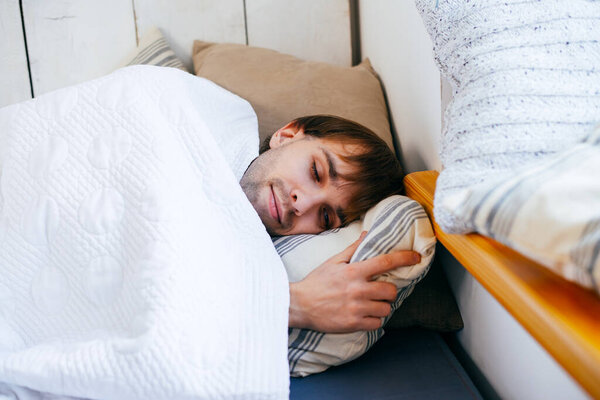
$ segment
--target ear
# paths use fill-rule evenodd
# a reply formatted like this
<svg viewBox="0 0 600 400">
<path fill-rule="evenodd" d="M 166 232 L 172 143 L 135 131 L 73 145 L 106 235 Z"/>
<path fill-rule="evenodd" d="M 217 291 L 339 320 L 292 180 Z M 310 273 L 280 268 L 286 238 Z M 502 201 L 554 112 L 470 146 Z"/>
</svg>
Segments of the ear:
<svg viewBox="0 0 600 400">
<path fill-rule="evenodd" d="M 276 131 L 271 137 L 269 144 L 271 149 L 279 147 L 284 144 L 290 143 L 293 141 L 300 139 L 304 137 L 304 133 L 302 129 L 297 127 L 291 122 L 285 126 Z"/>
</svg>

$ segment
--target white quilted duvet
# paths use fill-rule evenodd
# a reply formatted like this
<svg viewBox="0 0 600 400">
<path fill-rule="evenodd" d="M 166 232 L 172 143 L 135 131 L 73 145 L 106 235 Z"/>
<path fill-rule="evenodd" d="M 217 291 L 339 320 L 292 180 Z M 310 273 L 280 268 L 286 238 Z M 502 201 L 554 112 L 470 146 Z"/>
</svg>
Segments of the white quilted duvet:
<svg viewBox="0 0 600 400">
<path fill-rule="evenodd" d="M 102 78 L 0 109 L 0 398 L 53 398 L 57 395 L 97 399 L 280 399 L 288 396 L 287 332 L 288 284 L 284 269 L 266 231 L 237 183 L 256 151 L 258 138 L 256 117 L 249 103 L 207 81 L 174 69 L 140 66 L 126 68 Z"/>
</svg>

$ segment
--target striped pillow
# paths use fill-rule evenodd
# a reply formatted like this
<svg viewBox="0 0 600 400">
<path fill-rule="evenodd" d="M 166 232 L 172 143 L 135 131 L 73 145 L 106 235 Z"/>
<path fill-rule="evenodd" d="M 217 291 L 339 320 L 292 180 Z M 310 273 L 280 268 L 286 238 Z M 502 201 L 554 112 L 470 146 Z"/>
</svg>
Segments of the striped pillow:
<svg viewBox="0 0 600 400">
<path fill-rule="evenodd" d="M 159 29 L 155 27 L 149 30 L 141 39 L 135 52 L 128 57 L 125 65 L 140 65 L 138 64 L 170 67 L 178 68 L 188 72 L 189 72 L 179 58 L 175 54 L 166 41 Z"/>
<path fill-rule="evenodd" d="M 468 221 L 479 231 L 496 239 L 545 265 L 558 274 L 585 287 L 592 288 L 600 295 L 600 180 L 597 175 L 600 170 L 600 125 L 589 137 L 577 145 L 531 167 L 527 167 L 513 177 L 464 190 L 447 198 L 442 204 L 446 211 Z"/>
<path fill-rule="evenodd" d="M 428 271 L 434 255 L 436 242 L 430 222 L 422 207 L 416 202 L 404 196 L 392 196 L 382 201 L 370 210 L 361 221 L 357 221 L 344 228 L 339 228 L 316 235 L 297 235 L 275 238 L 274 244 L 285 266 L 290 281 L 294 282 L 302 279 L 315 268 L 332 256 L 342 251 L 357 239 L 362 231 L 367 230 L 367 234 L 353 256 L 351 262 L 360 261 L 395 250 L 414 250 L 420 253 L 422 257 L 419 264 L 409 267 L 403 267 L 388 273 L 383 274 L 376 279 L 393 283 L 397 286 L 397 299 L 392 305 L 392 314 L 411 293 L 415 285 Z M 291 376 L 304 376 L 326 370 L 330 366 L 342 364 L 358 357 L 367 351 L 384 333 L 383 329 L 340 334 L 323 333 L 305 329 L 290 328 L 287 352 Z M 391 314 L 382 320 L 384 325 L 389 319 Z"/>
<path fill-rule="evenodd" d="M 511 177 L 522 167 L 535 164 L 582 140 L 600 120 L 600 1 L 572 0 L 481 0 L 475 1 L 453 0 L 414 0 L 433 41 L 436 62 L 445 78 L 453 85 L 453 98 L 445 111 L 445 125 L 441 143 L 441 159 L 443 167 L 436 184 L 434 203 L 435 220 L 447 233 L 466 233 L 476 228 L 440 206 L 446 197 L 469 187 Z"/>
</svg>

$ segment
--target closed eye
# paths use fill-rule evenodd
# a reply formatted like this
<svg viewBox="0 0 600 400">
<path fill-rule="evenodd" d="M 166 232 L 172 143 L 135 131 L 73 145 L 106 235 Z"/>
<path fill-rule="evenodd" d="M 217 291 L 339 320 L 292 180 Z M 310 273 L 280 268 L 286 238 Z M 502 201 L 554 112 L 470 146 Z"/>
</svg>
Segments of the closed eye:
<svg viewBox="0 0 600 400">
<path fill-rule="evenodd" d="M 317 170 L 316 166 L 316 162 L 314 161 L 313 161 L 312 166 L 312 172 L 313 178 L 317 181 L 315 182 L 320 182 L 320 177 Z"/>
<path fill-rule="evenodd" d="M 326 230 L 330 229 L 331 225 L 331 222 L 328 210 L 326 209 L 328 208 L 323 208 L 323 214 L 324 226 Z"/>
</svg>

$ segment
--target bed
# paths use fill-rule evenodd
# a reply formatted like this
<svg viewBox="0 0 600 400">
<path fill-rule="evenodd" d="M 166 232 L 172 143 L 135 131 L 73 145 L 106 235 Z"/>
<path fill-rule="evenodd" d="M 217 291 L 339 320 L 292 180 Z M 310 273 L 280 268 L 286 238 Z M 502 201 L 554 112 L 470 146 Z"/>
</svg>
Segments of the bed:
<svg viewBox="0 0 600 400">
<path fill-rule="evenodd" d="M 7 38 L 19 38 L 7 42 L 8 55 L 3 61 L 3 106 L 63 87 L 103 76 L 126 64 L 152 63 L 183 69 L 209 79 L 249 100 L 259 116 L 258 129 L 262 137 L 281 121 L 333 105 L 329 112 L 358 118 L 381 132 L 403 161 L 407 171 L 441 168 L 436 149 L 442 122 L 442 100 L 448 100 L 448 85 L 440 79 L 430 51 L 431 45 L 415 6 L 339 0 L 318 10 L 317 3 L 248 1 L 241 6 L 235 2 L 180 2 L 168 5 L 161 2 L 135 2 L 126 6 L 116 1 L 103 7 L 70 3 L 36 5 L 31 2 L 3 4 Z M 489 295 L 461 273 L 462 268 L 440 247 L 437 262 L 393 316 L 386 334 L 363 356 L 352 362 L 306 378 L 291 378 L 290 398 L 315 398 L 316 393 L 327 394 L 326 398 L 392 398 L 407 395 L 448 398 L 479 398 L 479 390 L 483 390 L 485 397 L 522 398 L 543 398 L 545 392 L 572 398 L 585 398 L 585 394 L 511 317 L 497 310 L 502 308 L 490 302 Z M 237 67 L 249 58 L 246 54 L 237 60 L 220 51 L 242 45 L 265 47 L 308 60 L 348 69 L 355 64 L 348 81 L 343 80 L 346 73 L 329 72 L 340 78 L 345 91 L 339 92 L 364 100 L 353 105 L 333 96 L 340 84 L 324 91 L 331 78 L 326 78 L 304 96 L 321 100 L 300 106 L 280 100 L 280 109 L 253 97 L 257 90 L 244 88 L 243 84 L 255 80 L 259 75 L 226 74 L 222 63 Z M 527 375 L 533 384 L 512 384 L 516 375 L 526 375 L 512 366 L 519 350 L 531 354 Z M 286 398 L 284 377 L 279 374 L 264 386 L 270 394 L 258 398 Z M 463 324 L 441 269 L 448 274 L 465 321 L 464 330 L 443 340 L 439 332 L 459 331 Z M 284 20 L 290 25 L 301 25 L 306 28 L 292 35 L 275 34 L 269 29 Z M 586 378 L 588 370 L 568 369 L 591 394 L 596 393 Z M 153 45 L 162 49 L 156 60 L 141 56 L 141 50 Z M 499 355 L 506 351 L 507 337 L 521 343 L 510 350 L 514 358 Z M 385 100 L 367 95 L 382 84 Z M 356 88 L 353 95 L 349 81 L 360 82 L 366 77 L 371 83 Z M 114 28 L 100 36 L 102 22 L 111 19 Z M 506 320 L 514 333 L 497 338 Z M 549 369 L 553 377 L 551 385 L 539 384 Z M 553 344 L 533 334 L 554 355 Z M 181 126 L 189 125 L 186 115 L 175 115 Z M 58 305 L 41 297 L 37 302 L 51 308 Z M 164 37 L 153 36 L 152 26 L 160 27 Z M 492 310 L 494 317 L 481 319 L 486 307 Z M 389 51 L 390 36 L 396 38 L 393 43 L 399 51 Z M 435 270 L 439 274 L 436 282 L 426 280 Z M 44 241 L 47 237 L 32 234 L 30 239 Z M 483 284 L 504 303 L 501 294 L 487 286 Z M 489 365 L 489 358 L 497 360 L 498 369 Z M 98 303 L 109 302 L 103 297 L 91 298 Z M 40 386 L 56 392 L 61 389 L 54 386 Z M 234 390 L 247 395 L 242 384 Z M 473 285 L 473 297 L 468 297 L 469 285 Z M 258 381 L 247 376 L 250 387 Z M 23 390 L 22 397 L 37 395 Z M 272 99 L 276 93 L 259 93 Z M 265 54 L 257 54 L 257 59 L 264 62 Z M 424 205 L 427 200 L 411 194 Z M 90 224 L 92 231 L 103 224 Z M 521 307 L 516 304 L 508 307 L 512 311 Z M 192 41 L 201 40 L 192 51 Z M 589 369 L 594 369 L 597 361 L 592 360 Z M 54 274 L 45 280 L 59 280 Z M 447 341 L 456 349 L 450 353 Z M 92 158 L 101 164 L 107 159 Z M 66 68 L 64 60 L 74 60 Z M 218 62 L 219 53 L 227 58 Z M 217 139 L 216 147 L 225 148 Z M 397 379 L 398 374 L 411 378 Z"/>
</svg>

